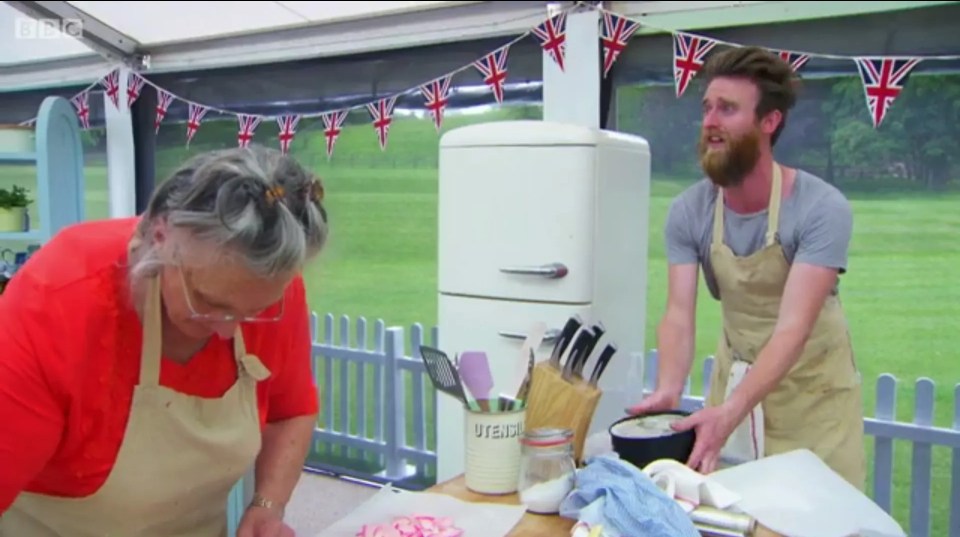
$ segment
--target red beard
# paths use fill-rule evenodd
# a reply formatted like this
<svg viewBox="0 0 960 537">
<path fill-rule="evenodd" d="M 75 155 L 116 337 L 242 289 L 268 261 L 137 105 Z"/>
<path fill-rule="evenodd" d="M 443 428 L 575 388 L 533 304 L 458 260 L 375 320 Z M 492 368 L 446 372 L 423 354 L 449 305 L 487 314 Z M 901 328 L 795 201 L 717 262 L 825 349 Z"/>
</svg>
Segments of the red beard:
<svg viewBox="0 0 960 537">
<path fill-rule="evenodd" d="M 753 170 L 760 156 L 759 145 L 759 131 L 755 129 L 739 137 L 734 138 L 720 131 L 702 131 L 699 141 L 698 150 L 702 169 L 712 182 L 718 186 L 728 188 L 740 185 L 748 174 Z M 718 137 L 722 140 L 722 144 L 710 143 L 710 137 Z"/>
</svg>

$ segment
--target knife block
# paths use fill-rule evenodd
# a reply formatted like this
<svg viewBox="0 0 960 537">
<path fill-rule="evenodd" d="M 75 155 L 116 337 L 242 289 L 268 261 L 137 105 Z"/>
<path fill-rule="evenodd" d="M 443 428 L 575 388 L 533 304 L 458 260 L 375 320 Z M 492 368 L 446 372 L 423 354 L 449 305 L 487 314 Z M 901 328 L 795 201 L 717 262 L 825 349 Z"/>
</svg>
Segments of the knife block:
<svg viewBox="0 0 960 537">
<path fill-rule="evenodd" d="M 569 381 L 563 379 L 560 371 L 546 362 L 541 362 L 534 367 L 526 405 L 527 412 L 524 425 L 527 430 L 539 428 L 561 428 L 573 430 L 574 461 L 580 464 L 584 446 L 597 405 L 602 394 L 601 390 L 589 384 L 577 375 L 573 375 Z"/>
</svg>

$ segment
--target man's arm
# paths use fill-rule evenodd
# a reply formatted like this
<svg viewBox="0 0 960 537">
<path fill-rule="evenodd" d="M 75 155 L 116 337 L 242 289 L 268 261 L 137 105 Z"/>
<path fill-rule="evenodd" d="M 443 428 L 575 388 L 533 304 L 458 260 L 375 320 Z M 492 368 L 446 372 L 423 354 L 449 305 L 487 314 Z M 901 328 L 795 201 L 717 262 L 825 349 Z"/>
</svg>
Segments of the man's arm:
<svg viewBox="0 0 960 537">
<path fill-rule="evenodd" d="M 692 223 L 696 221 L 690 217 L 685 197 L 679 197 L 671 204 L 665 224 L 665 243 L 668 266 L 668 292 L 666 308 L 657 330 L 658 364 L 657 390 L 667 392 L 675 404 L 679 402 L 694 359 L 695 324 L 699 269 L 699 247 Z"/>
<path fill-rule="evenodd" d="M 658 344 L 658 370 L 657 389 L 669 394 L 676 404 L 681 396 L 694 359 L 695 319 L 697 292 L 697 285 L 699 269 L 697 264 L 685 264 L 681 265 L 670 265 L 668 271 L 668 294 L 666 310 L 657 330 Z"/>
<path fill-rule="evenodd" d="M 845 272 L 852 231 L 852 212 L 848 202 L 837 192 L 812 209 L 800 231 L 797 251 L 785 286 L 778 317 L 772 336 L 757 358 L 756 362 L 737 389 L 731 395 L 729 406 L 739 416 L 744 416 L 765 398 L 783 379 L 799 359 L 816 322 L 824 303 L 835 287 L 840 273 Z"/>
</svg>

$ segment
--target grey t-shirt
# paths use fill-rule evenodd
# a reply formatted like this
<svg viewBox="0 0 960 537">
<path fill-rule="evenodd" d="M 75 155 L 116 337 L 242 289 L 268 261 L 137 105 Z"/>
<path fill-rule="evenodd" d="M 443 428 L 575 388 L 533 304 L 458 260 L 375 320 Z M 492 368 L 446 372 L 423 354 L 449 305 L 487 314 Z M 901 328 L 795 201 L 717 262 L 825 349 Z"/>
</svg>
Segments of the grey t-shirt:
<svg viewBox="0 0 960 537">
<path fill-rule="evenodd" d="M 801 262 L 839 269 L 841 273 L 846 272 L 849 246 L 852 233 L 852 211 L 847 199 L 837 188 L 818 177 L 798 169 L 793 190 L 781 203 L 779 229 L 779 238 L 788 263 Z M 670 205 L 665 228 L 666 253 L 669 264 L 687 264 L 700 263 L 706 283 L 713 297 L 719 300 L 719 292 L 710 264 L 709 253 L 712 240 L 714 211 L 718 190 L 708 179 L 703 179 L 685 190 Z M 738 214 L 725 207 L 724 226 L 725 242 L 738 257 L 749 255 L 764 247 L 768 218 L 768 209 L 749 214 Z"/>
</svg>

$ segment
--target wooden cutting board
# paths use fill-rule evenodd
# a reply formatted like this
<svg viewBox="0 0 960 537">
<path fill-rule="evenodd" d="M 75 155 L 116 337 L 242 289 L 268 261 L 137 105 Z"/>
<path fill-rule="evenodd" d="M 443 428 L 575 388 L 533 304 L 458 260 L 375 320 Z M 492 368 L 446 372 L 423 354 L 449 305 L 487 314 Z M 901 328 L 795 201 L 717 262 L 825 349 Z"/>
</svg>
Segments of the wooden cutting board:
<svg viewBox="0 0 960 537">
<path fill-rule="evenodd" d="M 548 516 L 526 513 L 507 537 L 568 537 L 575 521 L 558 516 Z M 463 475 L 436 485 L 426 492 L 446 494 L 467 502 L 476 502 L 515 505 L 520 504 L 517 494 L 503 495 L 483 495 L 475 493 L 466 488 Z M 778 534 L 759 526 L 753 537 L 783 537 Z"/>
</svg>

